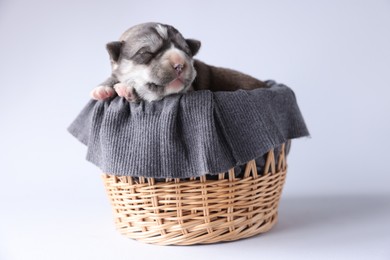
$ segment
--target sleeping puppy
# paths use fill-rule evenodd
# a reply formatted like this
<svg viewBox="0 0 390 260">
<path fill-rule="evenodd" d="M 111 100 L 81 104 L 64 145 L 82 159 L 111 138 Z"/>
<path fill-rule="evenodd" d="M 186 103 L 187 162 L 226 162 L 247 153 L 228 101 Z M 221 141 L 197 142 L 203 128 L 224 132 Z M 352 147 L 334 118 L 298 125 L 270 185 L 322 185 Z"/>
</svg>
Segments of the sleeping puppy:
<svg viewBox="0 0 390 260">
<path fill-rule="evenodd" d="M 232 91 L 239 89 L 252 89 L 265 87 L 265 83 L 252 77 L 233 70 L 210 66 L 193 58 L 197 53 L 201 45 L 199 41 L 191 39 L 186 39 L 172 26 L 156 23 L 145 23 L 130 28 L 120 37 L 119 41 L 111 42 L 106 45 L 111 61 L 112 75 L 90 93 L 95 100 L 104 100 L 112 97 L 117 94 L 131 102 L 137 102 L 141 100 L 152 101 L 159 100 L 168 95 L 195 90 Z"/>
</svg>

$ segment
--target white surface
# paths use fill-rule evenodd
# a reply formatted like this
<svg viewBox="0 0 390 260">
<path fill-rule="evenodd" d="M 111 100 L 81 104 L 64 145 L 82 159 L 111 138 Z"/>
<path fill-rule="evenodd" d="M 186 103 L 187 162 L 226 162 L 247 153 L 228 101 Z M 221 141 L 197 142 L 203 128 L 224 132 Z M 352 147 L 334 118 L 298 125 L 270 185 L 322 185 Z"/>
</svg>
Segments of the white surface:
<svg viewBox="0 0 390 260">
<path fill-rule="evenodd" d="M 59 2 L 46 0 L 29 1 L 15 0 L 2 0 L 0 4 L 0 48 L 1 94 L 0 111 L 0 160 L 2 179 L 0 186 L 0 260 L 39 259 L 152 259 L 213 259 L 217 258 L 232 259 L 244 258 L 293 259 L 390 259 L 390 192 L 389 147 L 390 75 L 390 1 L 238 1 L 199 1 L 188 3 L 181 1 L 104 2 L 71 0 Z M 311 139 L 295 140 L 289 159 L 289 170 L 280 211 L 279 224 L 268 234 L 236 242 L 205 246 L 179 247 L 164 247 L 147 245 L 124 238 L 115 231 L 109 205 L 96 167 L 85 161 L 85 148 L 66 132 L 66 128 L 88 100 L 89 91 L 109 75 L 108 56 L 104 48 L 105 43 L 116 39 L 128 26 L 147 21 L 158 21 L 174 25 L 187 37 L 200 39 L 203 44 L 198 58 L 210 64 L 233 68 L 263 79 L 275 79 L 292 87 L 312 135 Z"/>
<path fill-rule="evenodd" d="M 0 226 L 5 237 L 2 241 L 2 259 L 31 259 L 35 260 L 56 259 L 182 259 L 250 259 L 355 259 L 390 259 L 389 238 L 390 201 L 388 196 L 377 194 L 359 194 L 323 196 L 319 195 L 303 196 L 284 196 L 280 208 L 280 221 L 269 233 L 240 241 L 212 245 L 183 247 L 177 246 L 164 246 L 148 245 L 122 237 L 114 228 L 108 201 L 100 196 L 104 189 L 100 189 L 98 198 L 94 198 L 91 206 L 92 198 L 82 199 L 77 203 L 59 206 L 52 202 L 48 205 L 40 205 L 39 210 L 35 208 L 37 203 L 24 205 L 2 216 L 7 223 L 2 222 Z M 73 193 L 83 193 L 77 190 Z"/>
</svg>

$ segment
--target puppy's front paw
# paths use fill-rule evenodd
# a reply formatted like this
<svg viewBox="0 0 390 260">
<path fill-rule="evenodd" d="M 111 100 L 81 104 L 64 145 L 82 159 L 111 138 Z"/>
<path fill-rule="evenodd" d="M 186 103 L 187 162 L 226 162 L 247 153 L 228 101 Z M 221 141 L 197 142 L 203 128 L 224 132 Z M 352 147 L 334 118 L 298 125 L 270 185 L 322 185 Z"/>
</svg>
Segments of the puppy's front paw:
<svg viewBox="0 0 390 260">
<path fill-rule="evenodd" d="M 104 100 L 109 98 L 115 95 L 115 91 L 114 90 L 112 87 L 104 86 L 99 86 L 92 90 L 91 95 L 92 98 L 96 100 Z"/>
<path fill-rule="evenodd" d="M 130 102 L 138 102 L 138 97 L 135 92 L 133 87 L 127 85 L 122 83 L 118 83 L 114 85 L 114 88 L 119 97 L 123 97 Z"/>
</svg>

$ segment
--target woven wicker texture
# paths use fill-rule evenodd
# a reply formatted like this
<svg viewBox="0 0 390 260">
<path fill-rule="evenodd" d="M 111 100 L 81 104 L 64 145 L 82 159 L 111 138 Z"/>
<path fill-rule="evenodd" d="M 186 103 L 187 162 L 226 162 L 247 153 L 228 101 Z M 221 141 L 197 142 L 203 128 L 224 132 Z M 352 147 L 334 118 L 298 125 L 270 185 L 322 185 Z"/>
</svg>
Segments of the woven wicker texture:
<svg viewBox="0 0 390 260">
<path fill-rule="evenodd" d="M 236 178 L 233 169 L 218 175 L 218 180 L 212 180 L 204 176 L 187 180 L 175 179 L 167 179 L 163 181 L 157 181 L 152 178 L 137 178 L 126 176 L 103 175 L 106 190 L 112 205 L 117 229 L 125 236 L 148 243 L 163 245 L 181 245 L 204 244 L 236 240 L 256 235 L 270 230 L 277 221 L 278 211 L 278 206 L 285 179 L 287 167 L 284 144 L 276 162 L 273 150 L 268 152 L 264 173 L 258 173 L 255 161 L 251 160 L 246 164 L 243 178 Z"/>
</svg>

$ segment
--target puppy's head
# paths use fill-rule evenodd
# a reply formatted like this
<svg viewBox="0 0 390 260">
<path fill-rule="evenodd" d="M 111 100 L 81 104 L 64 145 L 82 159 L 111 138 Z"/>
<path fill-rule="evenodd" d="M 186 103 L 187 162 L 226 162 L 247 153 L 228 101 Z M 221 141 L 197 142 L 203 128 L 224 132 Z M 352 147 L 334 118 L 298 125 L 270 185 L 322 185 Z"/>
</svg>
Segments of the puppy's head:
<svg viewBox="0 0 390 260">
<path fill-rule="evenodd" d="M 200 42 L 196 40 L 186 39 L 172 26 L 156 23 L 147 23 L 135 26 L 129 29 L 120 37 L 119 41 L 113 42 L 107 44 L 107 49 L 110 55 L 112 67 L 112 72 L 117 78 L 121 82 L 125 83 L 133 88 L 140 98 L 149 101 L 158 100 L 169 94 L 184 92 L 189 89 L 196 76 L 192 58 L 198 51 L 200 47 Z"/>
</svg>

